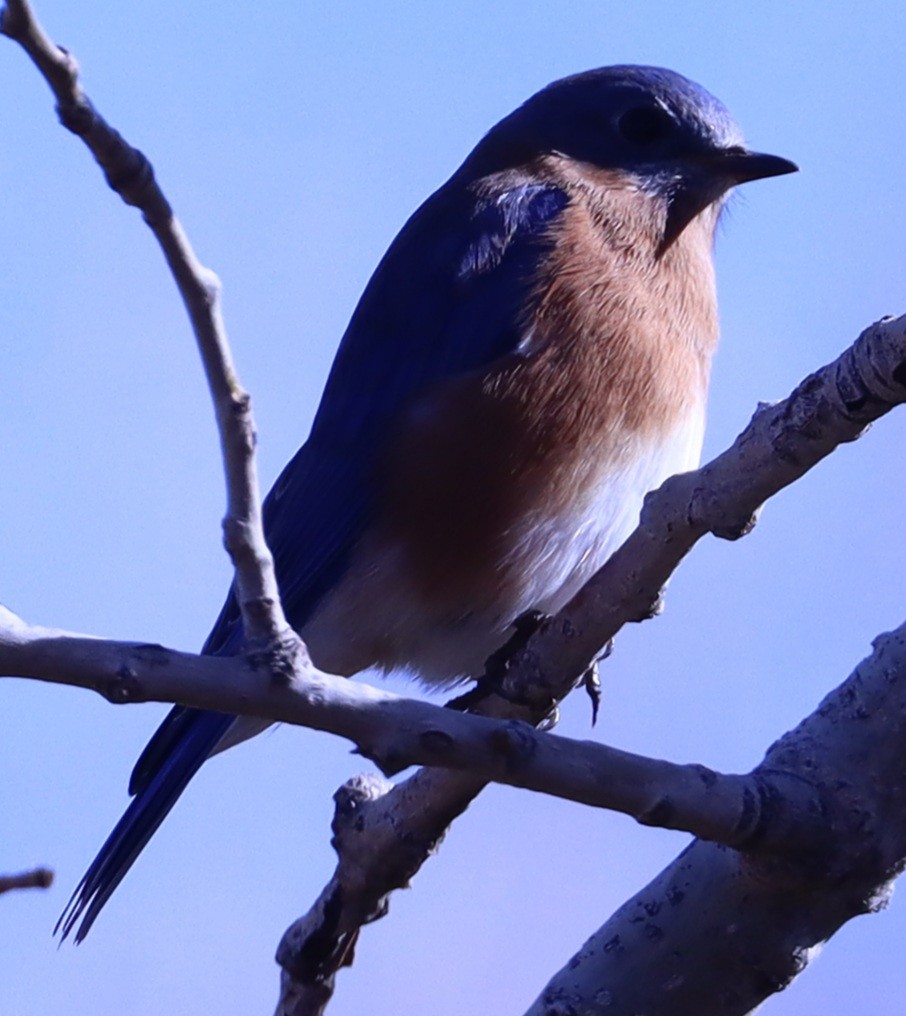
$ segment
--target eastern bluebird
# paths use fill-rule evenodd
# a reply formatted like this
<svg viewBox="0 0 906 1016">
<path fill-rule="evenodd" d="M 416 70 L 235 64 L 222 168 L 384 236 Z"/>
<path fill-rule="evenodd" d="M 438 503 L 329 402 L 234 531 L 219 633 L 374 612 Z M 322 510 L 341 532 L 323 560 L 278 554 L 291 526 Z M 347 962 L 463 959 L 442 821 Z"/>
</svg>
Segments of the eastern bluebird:
<svg viewBox="0 0 906 1016">
<path fill-rule="evenodd" d="M 373 666 L 414 671 L 425 683 L 444 687 L 481 672 L 483 662 L 505 639 L 514 620 L 529 610 L 556 613 L 636 526 L 643 496 L 671 474 L 695 467 L 700 454 L 710 362 L 718 329 L 711 245 L 727 192 L 736 184 L 796 170 L 787 159 L 749 151 L 727 108 L 703 88 L 668 69 L 619 65 L 573 76 L 550 84 L 490 130 L 451 178 L 409 219 L 373 274 L 340 345 L 308 440 L 286 467 L 264 504 L 264 520 L 287 616 L 320 668 L 347 676 Z M 129 787 L 134 799 L 82 880 L 61 919 L 64 938 L 82 917 L 75 940 L 83 939 L 105 903 L 204 760 L 267 724 L 177 706 L 158 730 L 136 765 Z M 240 614 L 231 594 L 202 651 L 232 655 L 243 647 Z"/>
</svg>

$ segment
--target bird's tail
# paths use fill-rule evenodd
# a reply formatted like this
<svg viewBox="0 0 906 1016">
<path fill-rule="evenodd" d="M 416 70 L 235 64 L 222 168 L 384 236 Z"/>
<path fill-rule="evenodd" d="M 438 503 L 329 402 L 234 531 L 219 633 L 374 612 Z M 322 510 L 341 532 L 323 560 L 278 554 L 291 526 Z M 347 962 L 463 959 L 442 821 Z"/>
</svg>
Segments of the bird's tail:
<svg viewBox="0 0 906 1016">
<path fill-rule="evenodd" d="M 153 774 L 145 780 L 77 887 L 55 927 L 55 933 L 60 932 L 64 941 L 79 922 L 75 937 L 76 944 L 84 939 L 101 910 L 147 843 L 174 805 L 184 789 L 227 732 L 236 717 L 220 713 L 192 710 L 182 735 Z"/>
</svg>

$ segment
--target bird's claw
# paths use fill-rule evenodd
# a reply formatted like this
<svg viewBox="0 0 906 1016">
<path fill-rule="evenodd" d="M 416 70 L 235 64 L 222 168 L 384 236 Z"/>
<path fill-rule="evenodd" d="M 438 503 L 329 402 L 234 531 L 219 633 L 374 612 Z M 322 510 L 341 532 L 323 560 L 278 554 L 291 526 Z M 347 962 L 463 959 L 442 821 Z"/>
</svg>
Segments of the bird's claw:
<svg viewBox="0 0 906 1016">
<path fill-rule="evenodd" d="M 585 690 L 591 702 L 592 710 L 592 726 L 596 725 L 602 700 L 602 696 L 599 667 L 600 663 L 609 657 L 613 650 L 614 640 L 610 639 L 600 654 L 590 664 L 582 676 L 580 683 Z"/>
<path fill-rule="evenodd" d="M 488 657 L 483 674 L 476 681 L 475 687 L 445 704 L 449 708 L 466 711 L 494 694 L 515 705 L 528 708 L 535 714 L 544 715 L 543 724 L 553 726 L 558 716 L 557 703 L 551 698 L 548 703 L 541 704 L 536 697 L 526 696 L 509 686 L 506 678 L 514 659 L 548 616 L 537 610 L 530 610 L 516 618 L 511 626 L 514 630 L 507 642 Z"/>
</svg>

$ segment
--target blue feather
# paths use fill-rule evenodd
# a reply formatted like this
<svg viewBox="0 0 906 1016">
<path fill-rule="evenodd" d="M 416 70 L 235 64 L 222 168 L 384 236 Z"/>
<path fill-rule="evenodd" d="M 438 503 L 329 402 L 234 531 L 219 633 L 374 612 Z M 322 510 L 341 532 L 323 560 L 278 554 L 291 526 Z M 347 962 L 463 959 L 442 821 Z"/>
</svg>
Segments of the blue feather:
<svg viewBox="0 0 906 1016">
<path fill-rule="evenodd" d="M 545 231 L 568 203 L 565 192 L 531 182 L 485 198 L 454 179 L 417 210 L 388 250 L 360 300 L 337 354 L 309 439 L 284 470 L 264 503 L 264 523 L 288 620 L 303 636 L 306 621 L 343 572 L 350 554 L 373 514 L 372 463 L 393 420 L 423 388 L 443 379 L 478 368 L 519 349 L 533 278 L 549 246 Z M 170 712 L 138 760 L 129 784 L 134 798 L 75 891 L 57 926 L 64 940 L 81 920 L 74 939 L 81 942 L 110 896 L 187 785 L 230 728 L 236 717 L 177 706 Z M 232 591 L 204 646 L 204 653 L 229 654 L 242 649 L 241 619 Z"/>
</svg>

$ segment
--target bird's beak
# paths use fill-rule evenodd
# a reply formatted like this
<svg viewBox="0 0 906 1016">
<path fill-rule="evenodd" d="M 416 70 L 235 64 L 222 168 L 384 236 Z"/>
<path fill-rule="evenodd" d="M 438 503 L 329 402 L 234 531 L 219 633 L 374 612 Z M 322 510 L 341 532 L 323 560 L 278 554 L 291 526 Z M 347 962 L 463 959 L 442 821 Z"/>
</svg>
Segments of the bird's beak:
<svg viewBox="0 0 906 1016">
<path fill-rule="evenodd" d="M 799 167 L 794 163 L 782 157 L 735 148 L 716 152 L 703 160 L 709 173 L 731 181 L 735 184 L 797 172 Z"/>
<path fill-rule="evenodd" d="M 670 198 L 665 225 L 665 231 L 656 256 L 661 257 L 695 217 L 735 185 L 760 179 L 787 174 L 798 171 L 798 166 L 785 158 L 768 154 L 749 151 L 741 147 L 714 150 L 686 159 L 687 174 Z"/>
</svg>

